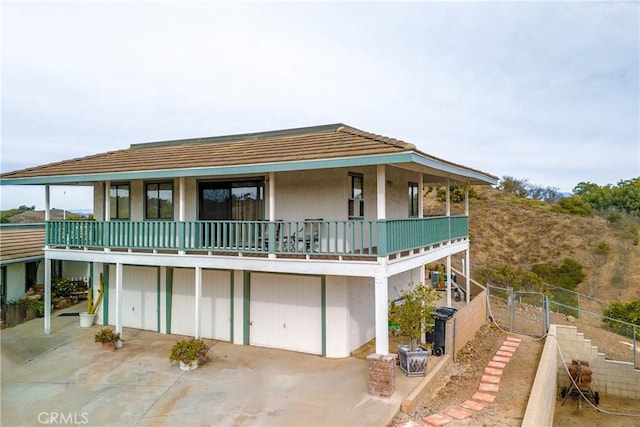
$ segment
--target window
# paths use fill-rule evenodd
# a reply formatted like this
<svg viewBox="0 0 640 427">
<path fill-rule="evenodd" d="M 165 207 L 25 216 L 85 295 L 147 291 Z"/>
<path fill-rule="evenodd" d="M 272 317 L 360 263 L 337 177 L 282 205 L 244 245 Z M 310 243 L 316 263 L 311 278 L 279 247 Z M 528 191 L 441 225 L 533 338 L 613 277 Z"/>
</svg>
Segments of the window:
<svg viewBox="0 0 640 427">
<path fill-rule="evenodd" d="M 130 195 L 129 184 L 111 184 L 110 189 L 110 219 L 129 219 L 130 215 Z"/>
<path fill-rule="evenodd" d="M 145 184 L 145 193 L 146 197 L 145 202 L 145 219 L 173 219 L 173 182 L 157 182 L 155 183 L 149 183 Z"/>
<path fill-rule="evenodd" d="M 419 217 L 420 215 L 418 211 L 419 202 L 418 187 L 417 183 L 408 183 L 408 213 L 409 217 Z"/>
<path fill-rule="evenodd" d="M 350 195 L 348 202 L 348 214 L 349 218 L 364 218 L 364 208 L 363 185 L 363 175 L 359 174 L 351 173 L 349 174 L 351 186 Z"/>
<path fill-rule="evenodd" d="M 264 182 L 261 180 L 250 180 L 246 181 L 204 182 L 199 183 L 199 220 L 258 220 L 263 218 L 264 210 Z"/>
<path fill-rule="evenodd" d="M 6 302 L 6 294 L 7 272 L 7 268 L 6 266 L 2 266 L 1 268 L 0 266 L 0 304 L 4 305 Z"/>
<path fill-rule="evenodd" d="M 25 292 L 31 287 L 33 287 L 37 282 L 38 261 L 34 261 L 30 262 L 25 262 Z"/>
</svg>

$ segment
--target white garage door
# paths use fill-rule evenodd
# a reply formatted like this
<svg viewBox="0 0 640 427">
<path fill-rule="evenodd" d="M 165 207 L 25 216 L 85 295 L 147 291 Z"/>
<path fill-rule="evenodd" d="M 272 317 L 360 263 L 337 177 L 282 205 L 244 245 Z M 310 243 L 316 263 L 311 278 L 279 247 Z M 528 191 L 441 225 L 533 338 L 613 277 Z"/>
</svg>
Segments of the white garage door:
<svg viewBox="0 0 640 427">
<path fill-rule="evenodd" d="M 151 267 L 123 266 L 122 315 L 122 326 L 127 327 L 156 331 L 158 328 L 158 277 L 157 268 Z M 116 284 L 116 269 L 114 265 L 110 266 L 109 295 L 109 319 L 111 324 L 115 324 L 116 316 L 116 292 L 115 288 Z"/>
<path fill-rule="evenodd" d="M 230 273 L 226 271 L 202 270 L 202 293 L 200 315 L 201 337 L 230 341 L 231 316 L 230 289 Z M 174 269 L 173 278 L 173 289 L 171 301 L 172 310 L 171 323 L 171 333 L 193 336 L 195 334 L 195 269 Z"/>
<path fill-rule="evenodd" d="M 314 354 L 322 354 L 321 278 L 316 277 L 253 273 L 251 277 L 250 306 L 250 344 L 260 346 L 290 350 Z"/>
</svg>

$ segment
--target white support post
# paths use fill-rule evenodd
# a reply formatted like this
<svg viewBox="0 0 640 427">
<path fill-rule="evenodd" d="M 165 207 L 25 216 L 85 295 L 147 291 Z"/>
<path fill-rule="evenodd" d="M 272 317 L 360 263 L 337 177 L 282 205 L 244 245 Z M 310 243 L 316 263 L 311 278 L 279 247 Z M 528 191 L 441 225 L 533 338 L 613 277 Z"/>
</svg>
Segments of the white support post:
<svg viewBox="0 0 640 427">
<path fill-rule="evenodd" d="M 115 326 L 116 332 L 122 335 L 123 311 L 123 263 L 116 263 L 116 283 L 115 289 L 116 293 L 115 298 L 115 309 L 116 313 Z"/>
<path fill-rule="evenodd" d="M 424 181 L 424 177 L 422 173 L 418 173 L 418 217 L 421 218 L 424 216 L 424 202 L 423 197 Z"/>
<path fill-rule="evenodd" d="M 470 251 L 466 249 L 465 254 L 465 272 L 464 270 L 466 281 L 466 303 L 469 304 L 470 302 Z"/>
<path fill-rule="evenodd" d="M 268 187 L 269 191 L 268 200 L 269 213 L 268 215 L 269 221 L 275 221 L 276 219 L 275 195 L 276 186 L 275 179 L 275 172 L 269 172 L 268 177 Z"/>
<path fill-rule="evenodd" d="M 178 220 L 181 222 L 185 221 L 186 203 L 185 198 L 186 200 L 185 187 L 185 181 L 184 177 L 180 177 L 178 181 L 179 189 L 179 216 Z"/>
<path fill-rule="evenodd" d="M 195 338 L 200 340 L 201 334 L 201 327 L 200 316 L 202 293 L 202 267 L 196 267 L 195 270 Z"/>
<path fill-rule="evenodd" d="M 447 274 L 446 289 L 446 303 L 447 307 L 452 307 L 451 294 L 452 271 L 451 268 L 451 255 L 447 255 L 446 260 L 446 270 Z"/>
<path fill-rule="evenodd" d="M 386 219 L 386 172 L 385 165 L 377 165 L 377 219 L 380 220 Z"/>
<path fill-rule="evenodd" d="M 375 327 L 376 349 L 376 353 L 379 354 L 385 355 L 389 354 L 388 325 L 388 277 L 381 271 L 376 274 L 374 281 L 375 285 Z"/>
<path fill-rule="evenodd" d="M 104 185 L 104 210 L 103 217 L 104 221 L 110 221 L 110 181 L 106 181 Z"/>
<path fill-rule="evenodd" d="M 465 186 L 465 216 L 469 217 L 469 186 L 467 183 Z"/>
<path fill-rule="evenodd" d="M 447 177 L 446 186 L 446 211 L 445 215 L 448 216 L 452 215 L 451 214 L 450 195 L 450 181 Z"/>
<path fill-rule="evenodd" d="M 45 184 L 45 221 L 49 221 L 50 219 L 50 188 L 49 184 Z"/>
<path fill-rule="evenodd" d="M 178 221 L 181 223 L 185 221 L 186 202 L 186 198 L 185 181 L 184 177 L 180 177 L 178 181 L 178 191 L 179 189 L 178 206 L 179 211 L 178 214 Z M 186 239 L 185 234 L 178 231 L 179 239 Z M 179 241 L 178 243 L 179 247 L 184 247 L 186 244 L 186 242 Z M 185 250 L 179 250 L 178 253 L 180 255 L 185 255 Z M 183 224 L 178 224 L 179 228 L 183 226 Z"/>
<path fill-rule="evenodd" d="M 46 255 L 46 251 L 44 261 L 45 265 L 44 278 L 45 283 L 44 292 L 44 333 L 48 335 L 51 333 L 51 278 L 52 274 L 51 269 L 51 263 L 50 259 Z"/>
</svg>

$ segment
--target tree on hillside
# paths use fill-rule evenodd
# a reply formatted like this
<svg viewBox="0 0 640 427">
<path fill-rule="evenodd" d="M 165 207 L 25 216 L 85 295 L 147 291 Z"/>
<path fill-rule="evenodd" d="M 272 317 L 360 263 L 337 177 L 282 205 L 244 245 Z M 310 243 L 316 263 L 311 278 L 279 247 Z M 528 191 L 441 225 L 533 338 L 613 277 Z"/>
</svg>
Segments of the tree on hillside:
<svg viewBox="0 0 640 427">
<path fill-rule="evenodd" d="M 527 179 L 519 179 L 509 176 L 503 176 L 498 186 L 498 189 L 508 194 L 513 195 L 517 197 L 526 198 L 528 194 L 529 183 Z"/>
<path fill-rule="evenodd" d="M 602 241 L 592 247 L 591 252 L 592 265 L 594 266 L 592 279 L 588 285 L 587 290 L 589 296 L 596 298 L 598 297 L 598 293 L 600 286 L 600 270 L 606 263 L 609 257 L 611 250 L 611 246 L 606 242 Z"/>
<path fill-rule="evenodd" d="M 620 181 L 616 187 L 612 190 L 612 205 L 629 213 L 635 213 L 636 215 L 640 215 L 640 178 L 635 178 L 631 180 Z"/>
<path fill-rule="evenodd" d="M 615 186 L 607 185 L 602 187 L 596 184 L 587 182 L 580 182 L 573 190 L 574 194 L 579 195 L 596 210 L 600 212 L 604 212 L 613 208 L 640 216 L 640 178 L 633 178 L 635 179 L 621 181 Z"/>
</svg>

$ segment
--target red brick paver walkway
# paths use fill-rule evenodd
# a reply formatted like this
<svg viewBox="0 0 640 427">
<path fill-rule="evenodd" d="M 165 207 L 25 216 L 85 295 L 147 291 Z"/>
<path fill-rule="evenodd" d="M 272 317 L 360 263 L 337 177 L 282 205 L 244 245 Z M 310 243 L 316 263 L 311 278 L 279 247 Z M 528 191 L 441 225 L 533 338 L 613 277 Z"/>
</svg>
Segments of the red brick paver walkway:
<svg viewBox="0 0 640 427">
<path fill-rule="evenodd" d="M 521 339 L 513 337 L 507 337 L 496 354 L 486 367 L 477 391 L 470 400 L 467 400 L 459 405 L 448 408 L 442 411 L 442 414 L 434 414 L 420 419 L 426 424 L 421 424 L 412 420 L 399 424 L 396 427 L 440 426 L 447 425 L 454 421 L 472 417 L 476 413 L 480 411 L 493 402 L 499 390 L 499 385 L 503 371 L 520 344 Z"/>
</svg>

